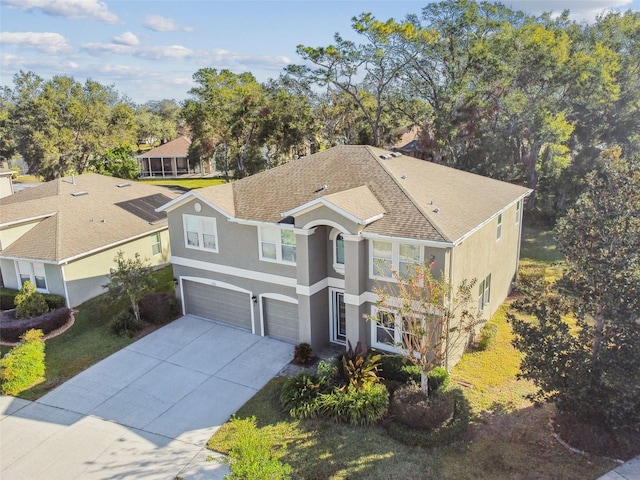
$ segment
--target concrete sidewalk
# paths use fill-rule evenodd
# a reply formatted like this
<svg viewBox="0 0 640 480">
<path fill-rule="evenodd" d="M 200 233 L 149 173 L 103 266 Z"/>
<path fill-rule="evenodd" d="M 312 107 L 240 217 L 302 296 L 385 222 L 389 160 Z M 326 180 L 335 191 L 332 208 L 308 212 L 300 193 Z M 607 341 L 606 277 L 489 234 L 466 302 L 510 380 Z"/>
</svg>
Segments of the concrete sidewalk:
<svg viewBox="0 0 640 480">
<path fill-rule="evenodd" d="M 638 456 L 633 459 L 627 462 L 608 473 L 598 478 L 597 480 L 640 480 L 640 456 Z"/>
<path fill-rule="evenodd" d="M 256 336 L 244 331 L 196 317 L 185 316 L 154 332 L 86 370 L 35 402 L 8 397 L 0 398 L 0 476 L 3 480 L 108 479 L 132 478 L 141 479 L 221 479 L 228 469 L 217 462 L 207 462 L 206 458 L 212 453 L 204 448 L 207 440 L 220 426 L 289 362 L 293 355 L 293 345 L 269 338 Z"/>
</svg>

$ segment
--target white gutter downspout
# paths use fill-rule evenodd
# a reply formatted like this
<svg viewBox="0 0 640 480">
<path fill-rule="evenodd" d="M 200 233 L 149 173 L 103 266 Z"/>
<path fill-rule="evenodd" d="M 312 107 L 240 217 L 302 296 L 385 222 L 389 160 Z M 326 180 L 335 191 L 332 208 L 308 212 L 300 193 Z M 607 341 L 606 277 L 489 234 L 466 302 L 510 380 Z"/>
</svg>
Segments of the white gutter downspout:
<svg viewBox="0 0 640 480">
<path fill-rule="evenodd" d="M 444 368 L 450 373 L 449 363 L 450 339 L 450 319 L 448 319 L 446 327 L 447 331 L 446 330 L 445 363 Z M 454 247 L 449 247 L 450 254 L 449 277 L 449 283 L 453 286 L 454 257 Z M 449 306 L 452 305 L 454 293 L 452 289 L 449 294 Z"/>
<path fill-rule="evenodd" d="M 65 295 L 66 304 L 67 308 L 71 308 L 70 303 L 68 290 L 67 285 L 66 278 L 64 270 L 64 265 L 61 265 L 60 267 L 63 284 Z"/>
</svg>

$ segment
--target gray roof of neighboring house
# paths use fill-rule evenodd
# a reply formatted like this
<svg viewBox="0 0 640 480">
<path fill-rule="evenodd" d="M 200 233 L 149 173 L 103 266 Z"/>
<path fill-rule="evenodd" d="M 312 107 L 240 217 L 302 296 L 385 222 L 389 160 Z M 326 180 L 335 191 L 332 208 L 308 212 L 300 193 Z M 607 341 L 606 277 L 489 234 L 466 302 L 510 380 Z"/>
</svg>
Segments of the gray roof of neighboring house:
<svg viewBox="0 0 640 480">
<path fill-rule="evenodd" d="M 208 187 L 184 195 L 198 196 L 209 201 L 231 216 L 241 219 L 276 223 L 282 220 L 282 215 L 322 197 L 329 203 L 344 202 L 355 193 L 358 194 L 348 201 L 350 211 L 354 209 L 353 199 L 367 204 L 356 207 L 362 214 L 383 213 L 382 217 L 366 225 L 363 231 L 380 235 L 448 243 L 452 243 L 497 214 L 506 206 L 530 194 L 529 189 L 406 156 L 391 156 L 391 152 L 368 146 L 338 146 L 235 182 L 229 185 Z M 335 194 L 353 190 L 340 197 Z M 368 193 L 358 187 L 368 187 Z"/>
<path fill-rule="evenodd" d="M 150 223 L 151 216 L 157 215 L 154 209 L 177 195 L 167 188 L 95 174 L 85 174 L 53 180 L 0 200 L 0 230 L 15 224 L 38 222 L 34 227 L 0 252 L 1 257 L 22 258 L 52 262 L 60 262 L 97 251 L 167 227 L 166 216 L 158 217 Z"/>
<path fill-rule="evenodd" d="M 137 158 L 185 158 L 188 156 L 188 152 L 191 141 L 188 137 L 182 136 L 177 138 L 159 146 L 137 156 Z"/>
</svg>

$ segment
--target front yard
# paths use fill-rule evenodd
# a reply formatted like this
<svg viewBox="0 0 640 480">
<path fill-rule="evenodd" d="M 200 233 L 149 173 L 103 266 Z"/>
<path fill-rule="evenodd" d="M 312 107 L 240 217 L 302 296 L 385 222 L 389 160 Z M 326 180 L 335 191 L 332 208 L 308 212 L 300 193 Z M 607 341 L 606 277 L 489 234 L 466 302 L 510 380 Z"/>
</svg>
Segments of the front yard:
<svg viewBox="0 0 640 480">
<path fill-rule="evenodd" d="M 458 480 L 501 479 L 594 479 L 615 467 L 614 463 L 605 459 L 573 453 L 560 444 L 552 435 L 549 422 L 553 414 L 553 406 L 535 407 L 523 397 L 535 387 L 529 382 L 515 378 L 519 370 L 520 353 L 511 346 L 512 329 L 506 320 L 506 304 L 489 321 L 498 327 L 495 345 L 490 350 L 466 353 L 453 371 L 451 380 L 462 387 L 473 411 L 472 424 L 462 439 L 450 445 L 427 449 L 407 446 L 389 437 L 383 426 L 357 427 L 318 420 L 298 421 L 283 412 L 278 399 L 285 378 L 276 378 L 240 409 L 236 416 L 243 418 L 255 416 L 261 434 L 272 438 L 277 447 L 287 447 L 281 460 L 293 467 L 292 478 L 313 479 L 344 479 L 348 478 L 385 479 L 421 479 L 430 478 Z M 522 257 L 528 259 L 523 263 L 542 265 L 550 278 L 557 277 L 562 268 L 562 256 L 555 248 L 550 233 L 529 229 L 525 234 Z M 208 448 L 226 454 L 234 444 L 234 426 L 228 422 L 209 440 Z"/>
<path fill-rule="evenodd" d="M 132 343 L 136 338 L 125 338 L 114 335 L 110 330 L 110 324 L 116 312 L 122 309 L 125 303 L 107 306 L 101 303 L 104 297 L 100 296 L 90 300 L 76 308 L 75 321 L 74 325 L 64 333 L 46 341 L 45 353 L 46 371 L 45 375 L 46 381 L 34 386 L 20 394 L 19 397 L 31 400 L 35 400 L 70 378 L 92 365 Z M 172 292 L 174 288 L 172 267 L 168 266 L 152 273 L 157 281 L 156 291 Z M 1 346 L 0 351 L 0 356 L 4 355 L 11 347 Z"/>
</svg>

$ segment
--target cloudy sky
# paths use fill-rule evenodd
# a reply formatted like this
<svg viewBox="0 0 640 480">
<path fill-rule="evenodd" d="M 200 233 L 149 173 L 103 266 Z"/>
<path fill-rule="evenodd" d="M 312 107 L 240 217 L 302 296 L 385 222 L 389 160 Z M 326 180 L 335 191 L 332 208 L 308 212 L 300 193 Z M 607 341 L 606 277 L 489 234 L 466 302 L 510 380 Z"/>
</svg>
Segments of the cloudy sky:
<svg viewBox="0 0 640 480">
<path fill-rule="evenodd" d="M 32 71 L 45 78 L 55 75 L 70 75 L 80 81 L 90 78 L 106 85 L 111 85 L 137 103 L 168 98 L 183 100 L 192 84 L 192 74 L 202 67 L 225 68 L 237 72 L 250 71 L 261 81 L 277 77 L 285 65 L 301 62 L 295 53 L 296 45 L 325 46 L 332 42 L 334 33 L 339 32 L 346 37 L 355 37 L 351 30 L 350 18 L 368 11 L 380 20 L 404 18 L 407 13 L 419 13 L 427 1 L 355 0 L 314 1 L 308 0 L 275 1 L 213 0 L 0 0 L 0 85 L 13 86 L 12 77 L 21 70 Z M 502 0 L 507 6 L 536 14 L 569 9 L 576 20 L 592 21 L 596 15 L 607 10 L 640 10 L 640 0 Z"/>
</svg>

